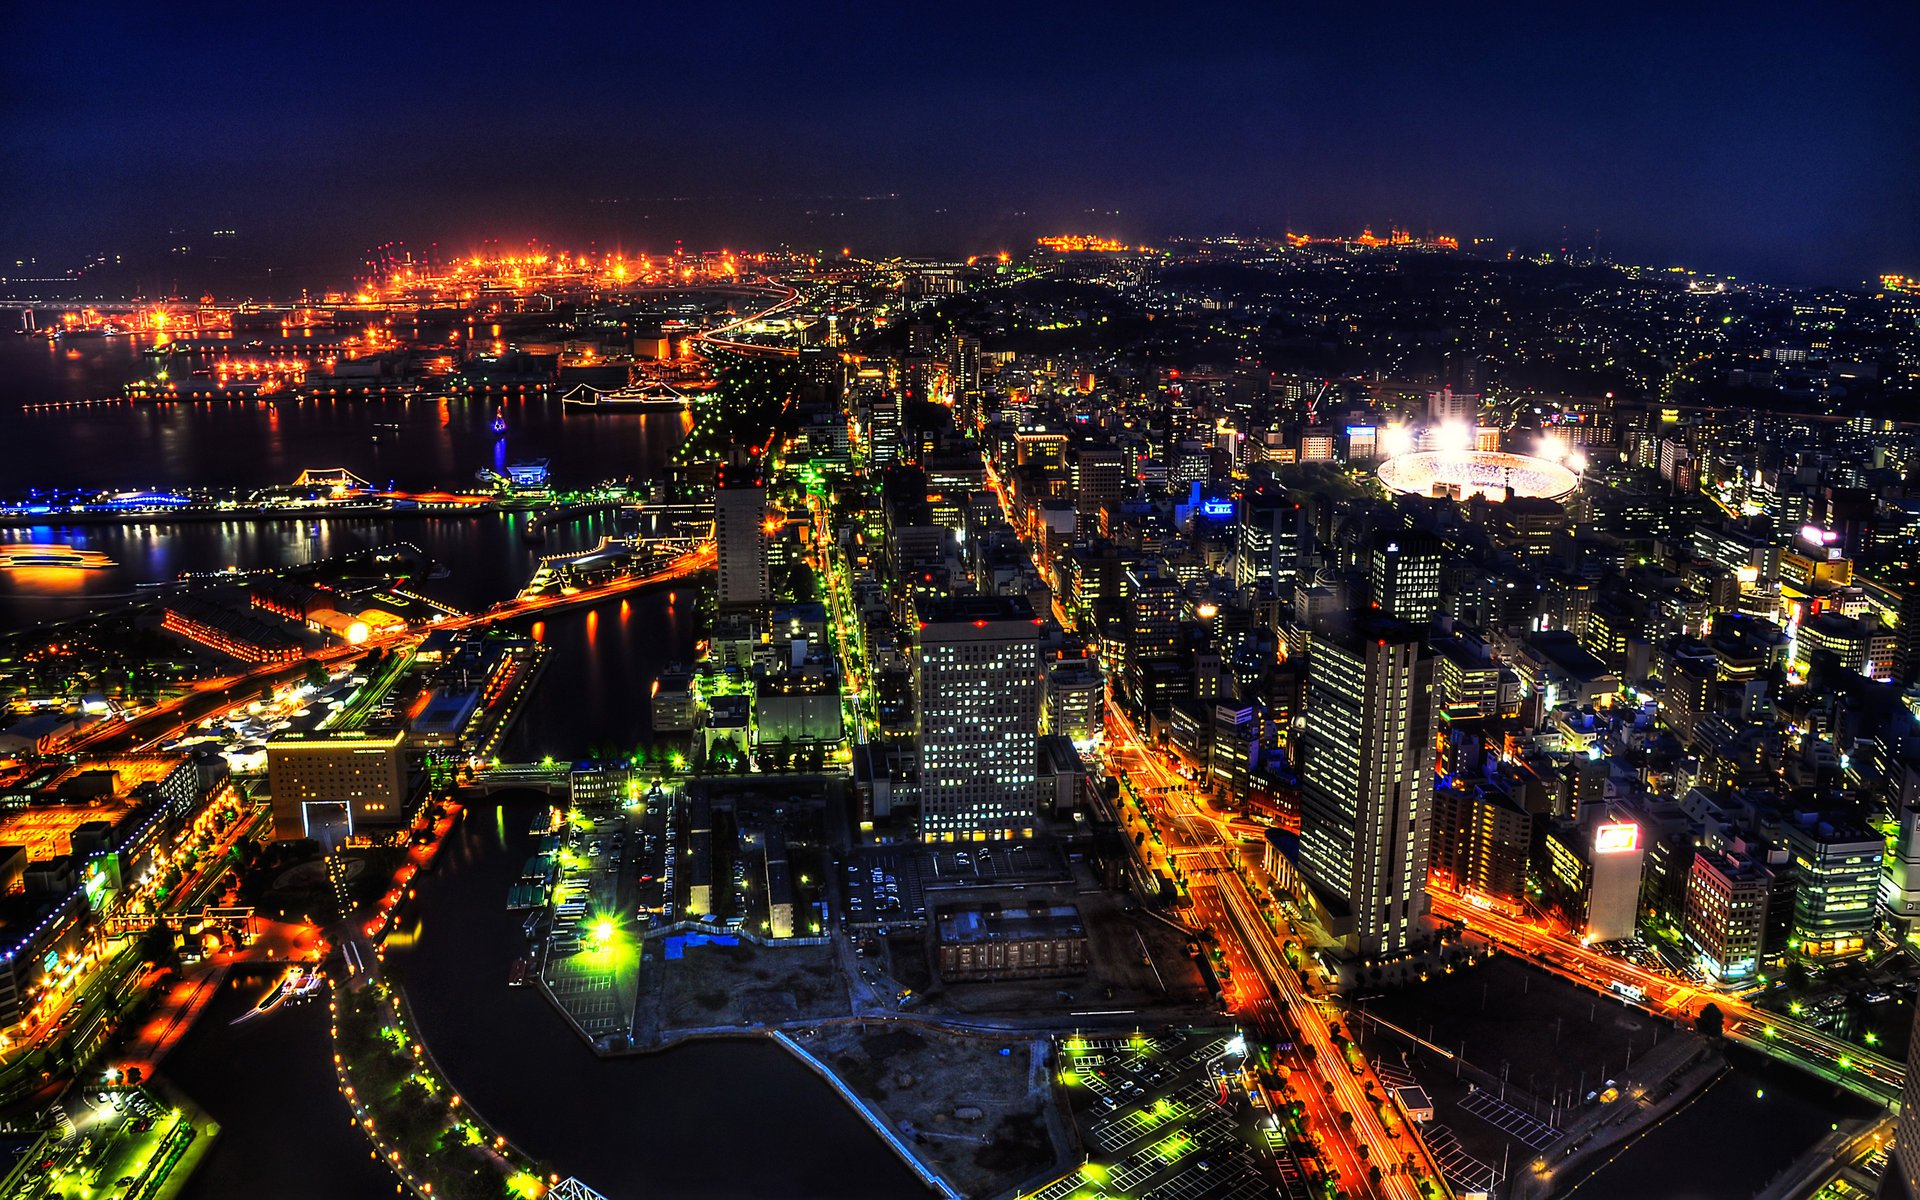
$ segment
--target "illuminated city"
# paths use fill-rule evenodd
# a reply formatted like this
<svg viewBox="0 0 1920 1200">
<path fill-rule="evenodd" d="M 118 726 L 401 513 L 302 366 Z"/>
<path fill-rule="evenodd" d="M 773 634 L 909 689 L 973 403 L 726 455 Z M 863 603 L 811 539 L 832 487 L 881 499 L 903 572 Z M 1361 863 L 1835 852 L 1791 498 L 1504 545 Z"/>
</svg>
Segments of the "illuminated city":
<svg viewBox="0 0 1920 1200">
<path fill-rule="evenodd" d="M 1605 1200 L 1920 1200 L 1920 228 L 1911 14 L 1799 11 L 1732 20 L 1676 11 L 1296 10 L 651 9 L 180 12 L 107 6 L 10 16 L 0 226 L 0 1159 L 0 1200 L 704 1200 Z"/>
</svg>

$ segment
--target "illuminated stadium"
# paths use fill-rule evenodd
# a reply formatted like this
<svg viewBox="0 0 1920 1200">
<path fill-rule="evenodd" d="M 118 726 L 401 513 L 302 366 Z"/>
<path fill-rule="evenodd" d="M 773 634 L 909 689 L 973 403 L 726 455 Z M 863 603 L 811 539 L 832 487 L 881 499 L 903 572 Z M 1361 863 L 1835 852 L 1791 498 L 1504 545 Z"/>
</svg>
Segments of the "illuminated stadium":
<svg viewBox="0 0 1920 1200">
<path fill-rule="evenodd" d="M 1392 491 L 1423 496 L 1447 495 L 1464 501 L 1479 493 L 1496 502 L 1511 496 L 1560 500 L 1574 492 L 1579 480 L 1573 469 L 1546 458 L 1503 451 L 1452 449 L 1411 452 L 1388 459 L 1377 469 L 1380 480 Z"/>
</svg>

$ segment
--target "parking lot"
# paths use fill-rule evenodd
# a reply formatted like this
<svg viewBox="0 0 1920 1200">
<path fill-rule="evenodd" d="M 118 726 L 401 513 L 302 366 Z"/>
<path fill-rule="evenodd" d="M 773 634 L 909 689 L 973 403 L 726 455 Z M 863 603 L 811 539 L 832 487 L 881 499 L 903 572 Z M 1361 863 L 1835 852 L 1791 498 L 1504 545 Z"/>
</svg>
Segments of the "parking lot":
<svg viewBox="0 0 1920 1200">
<path fill-rule="evenodd" d="M 156 1194 L 167 1185 L 168 1175 L 196 1133 L 190 1123 L 140 1087 L 67 1095 L 67 1110 L 79 1136 L 46 1148 L 41 1162 L 26 1164 L 6 1197 L 11 1200 L 58 1196 L 81 1200 Z"/>
<path fill-rule="evenodd" d="M 1289 1165 L 1285 1171 L 1257 1127 L 1261 1113 L 1239 1082 L 1245 1047 L 1233 1030 L 1191 1030 L 1106 1037 L 1070 1037 L 1058 1043 L 1057 1060 L 1073 1118 L 1089 1155 L 1087 1164 L 1029 1194 L 1026 1200 L 1061 1200 L 1093 1194 L 1138 1197 L 1142 1200 L 1250 1200 L 1254 1197 L 1307 1195 L 1305 1180 Z"/>
<path fill-rule="evenodd" d="M 569 809 L 560 830 L 559 869 L 545 923 L 541 979 L 552 997 L 590 1040 L 626 1035 L 631 1025 L 637 988 L 638 938 L 672 891 L 665 856 L 669 840 L 666 825 L 672 806 L 664 792 L 644 797 L 644 807 L 630 804 L 624 796 L 596 797 Z"/>
<path fill-rule="evenodd" d="M 929 888 L 1006 885 L 1020 883 L 1064 880 L 1070 878 L 1070 872 L 1057 845 L 1050 842 L 1021 841 L 1006 843 L 982 843 L 972 846 L 931 848 L 924 851 L 924 884 Z"/>
<path fill-rule="evenodd" d="M 927 913 L 927 890 L 1022 886 L 1046 883 L 1067 883 L 1073 879 L 1072 870 L 1057 844 L 1041 841 L 930 848 L 911 844 L 857 848 L 836 872 L 842 885 L 841 916 L 850 928 L 863 930 L 924 925 Z"/>
<path fill-rule="evenodd" d="M 858 849 L 838 870 L 844 896 L 842 916 L 850 928 L 873 929 L 923 925 L 927 914 L 920 865 L 921 850 L 912 846 L 878 846 Z"/>
</svg>

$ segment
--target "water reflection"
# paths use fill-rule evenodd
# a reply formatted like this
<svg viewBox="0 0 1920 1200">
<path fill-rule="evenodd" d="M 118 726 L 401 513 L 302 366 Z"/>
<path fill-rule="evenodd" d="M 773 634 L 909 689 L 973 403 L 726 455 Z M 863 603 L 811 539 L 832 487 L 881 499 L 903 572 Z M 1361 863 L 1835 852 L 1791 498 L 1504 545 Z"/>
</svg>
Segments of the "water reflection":
<svg viewBox="0 0 1920 1200">
<path fill-rule="evenodd" d="M 505 813 L 492 804 L 465 820 L 420 890 L 421 933 L 413 945 L 388 955 L 389 966 L 403 982 L 429 1047 L 465 1100 L 535 1156 L 546 1158 L 609 1195 L 871 1199 L 924 1195 L 918 1182 L 824 1084 L 769 1042 L 741 1041 L 699 1043 L 651 1057 L 597 1060 L 536 993 L 504 986 L 509 964 L 525 943 L 517 919 L 502 908 L 502 897 L 534 845 L 524 832 L 533 807 L 528 801 Z"/>
</svg>

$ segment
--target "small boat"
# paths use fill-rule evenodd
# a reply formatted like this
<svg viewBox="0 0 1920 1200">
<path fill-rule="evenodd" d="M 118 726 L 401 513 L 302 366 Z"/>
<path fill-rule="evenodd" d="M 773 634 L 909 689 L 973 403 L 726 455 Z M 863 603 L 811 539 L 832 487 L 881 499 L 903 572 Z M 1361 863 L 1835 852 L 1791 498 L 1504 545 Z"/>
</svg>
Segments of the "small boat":
<svg viewBox="0 0 1920 1200">
<path fill-rule="evenodd" d="M 491 430 L 496 436 L 503 435 L 507 432 L 508 427 L 504 412 L 504 406 L 497 408 L 491 423 Z"/>
</svg>

